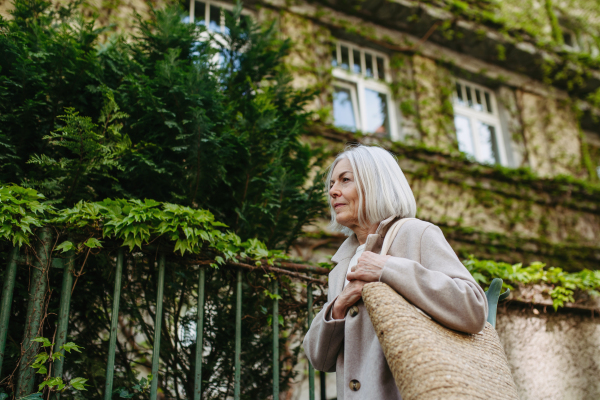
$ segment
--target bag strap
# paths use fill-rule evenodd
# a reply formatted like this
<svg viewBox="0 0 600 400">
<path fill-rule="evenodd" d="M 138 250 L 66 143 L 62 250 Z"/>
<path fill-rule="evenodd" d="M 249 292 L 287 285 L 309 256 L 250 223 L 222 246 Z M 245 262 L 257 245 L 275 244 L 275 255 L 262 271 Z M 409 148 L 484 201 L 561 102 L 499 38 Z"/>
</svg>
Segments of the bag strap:
<svg viewBox="0 0 600 400">
<path fill-rule="evenodd" d="M 415 218 L 402 218 L 394 223 L 389 229 L 385 236 L 380 255 L 386 255 L 390 248 L 400 229 L 406 221 L 417 219 Z"/>
</svg>

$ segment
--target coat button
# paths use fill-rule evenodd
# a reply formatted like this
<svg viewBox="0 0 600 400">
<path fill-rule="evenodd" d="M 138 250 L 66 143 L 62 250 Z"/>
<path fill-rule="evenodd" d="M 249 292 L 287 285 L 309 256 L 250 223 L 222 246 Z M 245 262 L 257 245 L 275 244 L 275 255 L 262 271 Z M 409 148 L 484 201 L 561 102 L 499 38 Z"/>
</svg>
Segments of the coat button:
<svg viewBox="0 0 600 400">
<path fill-rule="evenodd" d="M 359 381 L 354 379 L 350 381 L 349 386 L 352 391 L 357 391 L 359 390 L 361 385 Z"/>
<path fill-rule="evenodd" d="M 351 317 L 355 317 L 359 313 L 359 309 L 357 305 L 353 306 L 349 309 L 349 313 Z"/>
</svg>

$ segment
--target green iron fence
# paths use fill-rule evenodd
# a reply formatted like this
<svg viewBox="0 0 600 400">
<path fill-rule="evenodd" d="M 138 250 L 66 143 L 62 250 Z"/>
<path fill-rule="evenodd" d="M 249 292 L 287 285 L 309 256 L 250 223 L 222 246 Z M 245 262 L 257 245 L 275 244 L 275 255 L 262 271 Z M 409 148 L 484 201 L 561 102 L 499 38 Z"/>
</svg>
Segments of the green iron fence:
<svg viewBox="0 0 600 400">
<path fill-rule="evenodd" d="M 74 257 L 72 253 L 65 258 L 51 258 L 53 236 L 50 228 L 42 228 L 38 238 L 38 243 L 30 287 L 26 319 L 28 323 L 23 338 L 23 353 L 19 367 L 19 373 L 16 391 L 16 398 L 28 395 L 35 392 L 35 371 L 31 366 L 39 350 L 39 343 L 32 341 L 39 334 L 50 268 L 63 269 L 63 275 L 56 335 L 55 351 L 65 344 L 67 337 L 69 315 L 75 268 Z M 118 328 L 119 308 L 121 296 L 123 267 L 125 256 L 125 249 L 121 248 L 117 251 L 113 296 L 104 399 L 109 400 L 113 397 L 113 380 Z M 26 259 L 20 255 L 19 249 L 15 247 L 10 253 L 2 292 L 0 316 L 0 379 L 2 379 L 2 364 L 5 353 L 7 334 L 11 312 L 11 306 L 17 273 L 17 264 L 22 263 L 31 265 L 32 260 Z M 153 377 L 150 389 L 150 400 L 156 400 L 158 393 L 161 329 L 163 293 L 165 280 L 165 252 L 158 255 L 158 275 L 154 338 L 152 352 L 151 369 Z M 233 264 L 237 267 L 236 280 L 235 345 L 234 364 L 234 399 L 240 399 L 242 339 L 242 287 L 243 269 L 253 269 L 251 265 Z M 311 275 L 327 275 L 329 270 L 323 268 L 291 263 L 282 263 L 276 267 L 270 269 L 276 273 L 284 274 L 305 281 L 307 286 L 308 326 L 311 322 L 313 317 L 313 285 L 322 283 Z M 278 296 L 274 296 L 272 303 L 273 366 L 273 400 L 279 400 L 279 303 Z M 196 331 L 197 343 L 203 344 L 206 266 L 198 265 L 198 305 Z M 195 357 L 194 392 L 194 400 L 200 400 L 202 391 L 202 375 L 203 345 L 197 345 Z M 315 373 L 309 362 L 309 396 L 311 400 L 315 399 Z M 53 377 L 62 377 L 64 361 L 60 359 L 54 365 Z M 321 372 L 321 398 L 325 399 L 325 374 Z M 273 281 L 272 293 L 278 295 L 279 291 L 278 282 Z"/>
</svg>

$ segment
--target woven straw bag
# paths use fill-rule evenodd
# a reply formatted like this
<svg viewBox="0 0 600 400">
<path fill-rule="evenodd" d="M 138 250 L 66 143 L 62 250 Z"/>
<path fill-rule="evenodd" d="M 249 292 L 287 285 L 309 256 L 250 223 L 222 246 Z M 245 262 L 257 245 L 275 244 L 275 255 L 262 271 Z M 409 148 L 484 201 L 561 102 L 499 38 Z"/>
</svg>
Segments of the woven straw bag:
<svg viewBox="0 0 600 400">
<path fill-rule="evenodd" d="M 364 286 L 362 296 L 365 305 L 403 400 L 502 399 L 518 399 L 517 392 L 504 351 L 494 328 L 487 321 L 484 330 L 477 334 L 467 334 L 451 330 L 439 324 L 410 303 L 386 284 L 382 283 L 371 283 Z M 401 226 L 407 219 L 402 219 L 389 229 L 384 242 L 381 255 L 385 255 Z"/>
</svg>

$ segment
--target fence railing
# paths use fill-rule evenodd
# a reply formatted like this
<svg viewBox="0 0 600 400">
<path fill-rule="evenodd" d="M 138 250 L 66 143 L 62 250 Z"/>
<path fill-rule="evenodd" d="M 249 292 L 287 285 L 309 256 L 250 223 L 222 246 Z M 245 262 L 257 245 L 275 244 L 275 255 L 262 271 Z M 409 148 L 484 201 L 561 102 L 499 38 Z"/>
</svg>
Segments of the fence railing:
<svg viewBox="0 0 600 400">
<path fill-rule="evenodd" d="M 3 286 L 0 315 L 0 379 L 2 379 L 2 365 L 5 354 L 6 342 L 11 313 L 11 307 L 17 274 L 17 264 L 22 263 L 34 266 L 31 276 L 26 318 L 27 322 L 22 343 L 23 352 L 20 360 L 17 385 L 15 393 L 17 399 L 35 392 L 35 371 L 31 366 L 39 350 L 39 343 L 34 341 L 40 331 L 50 268 L 63 269 L 63 275 L 54 348 L 54 352 L 66 343 L 68 328 L 71 294 L 74 288 L 75 258 L 71 252 L 66 258 L 52 258 L 51 254 L 53 239 L 52 230 L 46 227 L 39 230 L 35 260 L 25 259 L 16 246 L 10 252 Z M 324 283 L 311 275 L 325 275 L 329 273 L 329 269 L 301 264 L 282 262 L 275 266 L 265 266 L 259 267 L 241 263 L 229 263 L 228 265 L 237 269 L 236 276 L 234 382 L 234 399 L 240 399 L 242 339 L 242 279 L 244 270 L 268 270 L 276 274 L 284 274 L 307 283 L 308 326 L 313 319 L 313 285 Z M 114 286 L 104 396 L 105 400 L 112 400 L 119 316 L 125 248 L 119 248 L 116 255 Z M 158 392 L 162 318 L 165 277 L 166 253 L 158 253 L 158 274 L 154 337 L 152 349 L 151 370 L 153 377 L 150 389 L 150 400 L 156 400 Z M 200 400 L 202 392 L 203 338 L 204 330 L 205 282 L 209 262 L 198 263 L 198 287 L 196 335 L 197 344 L 195 353 L 194 400 Z M 279 298 L 279 283 L 274 279 L 271 290 L 275 295 L 272 302 L 273 372 L 273 400 L 279 400 Z M 309 396 L 311 400 L 315 398 L 315 372 L 309 362 Z M 62 377 L 64 361 L 61 357 L 54 364 L 53 377 Z M 321 374 L 321 398 L 324 399 L 325 383 L 324 374 Z"/>
</svg>

